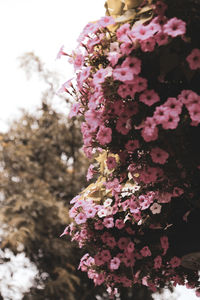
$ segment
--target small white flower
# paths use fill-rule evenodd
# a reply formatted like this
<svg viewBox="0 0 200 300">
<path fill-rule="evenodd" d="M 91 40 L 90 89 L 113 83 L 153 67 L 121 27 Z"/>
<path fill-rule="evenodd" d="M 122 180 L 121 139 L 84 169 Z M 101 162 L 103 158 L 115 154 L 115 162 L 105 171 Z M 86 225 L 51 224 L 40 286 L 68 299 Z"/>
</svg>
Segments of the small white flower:
<svg viewBox="0 0 200 300">
<path fill-rule="evenodd" d="M 97 213 L 100 218 L 102 218 L 106 216 L 107 214 L 106 208 L 105 210 L 104 208 L 100 210 L 99 209 L 98 213 Z"/>
<path fill-rule="evenodd" d="M 134 190 L 134 191 L 138 191 L 140 188 L 140 186 L 139 185 L 135 185 Z"/>
<path fill-rule="evenodd" d="M 109 216 L 107 215 L 112 215 L 113 209 L 112 207 L 108 207 L 104 210 L 106 210 L 106 215 Z"/>
<path fill-rule="evenodd" d="M 133 177 L 131 173 L 129 171 L 128 175 L 128 179 L 131 180 Z"/>
<path fill-rule="evenodd" d="M 121 195 L 123 198 L 127 196 L 131 196 L 133 194 L 131 192 L 125 191 L 121 193 Z"/>
<path fill-rule="evenodd" d="M 120 52 L 119 43 L 118 42 L 114 42 L 110 44 L 110 52 L 118 52 L 119 53 Z"/>
<path fill-rule="evenodd" d="M 150 207 L 150 211 L 151 210 L 153 214 L 159 214 L 161 211 L 161 205 L 157 204 L 159 203 L 155 203 Z"/>
<path fill-rule="evenodd" d="M 111 204 L 113 200 L 111 198 L 107 198 L 104 203 L 104 207 L 109 207 Z"/>
<path fill-rule="evenodd" d="M 125 216 L 124 223 L 129 220 L 130 220 L 130 214 L 128 214 Z"/>
</svg>

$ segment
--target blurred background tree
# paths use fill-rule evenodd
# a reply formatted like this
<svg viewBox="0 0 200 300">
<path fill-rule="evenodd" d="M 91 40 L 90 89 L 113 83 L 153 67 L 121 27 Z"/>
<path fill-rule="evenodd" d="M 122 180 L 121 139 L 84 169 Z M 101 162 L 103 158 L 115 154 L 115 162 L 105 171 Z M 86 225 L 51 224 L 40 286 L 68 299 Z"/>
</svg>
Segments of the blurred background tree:
<svg viewBox="0 0 200 300">
<path fill-rule="evenodd" d="M 97 298 L 106 299 L 107 295 L 103 293 L 103 288 L 94 286 L 84 273 L 77 270 L 82 251 L 66 237 L 59 237 L 69 220 L 68 213 L 69 201 L 86 185 L 85 176 L 88 166 L 88 161 L 84 156 L 81 149 L 82 143 L 79 120 L 71 120 L 67 118 L 67 113 L 61 114 L 52 107 L 51 103 L 55 95 L 55 89 L 56 75 L 46 70 L 39 58 L 31 52 L 21 58 L 21 66 L 26 70 L 28 75 L 35 71 L 46 84 L 46 90 L 42 93 L 41 106 L 34 114 L 23 111 L 20 119 L 13 121 L 8 132 L 0 134 L 0 191 L 1 199 L 0 220 L 3 230 L 1 248 L 11 250 L 16 254 L 22 251 L 36 266 L 39 273 L 32 288 L 24 296 L 23 300 L 43 300 L 47 299 L 72 300 L 93 300 Z M 120 299 L 145 300 L 152 299 L 150 292 L 145 289 L 123 290 Z"/>
</svg>

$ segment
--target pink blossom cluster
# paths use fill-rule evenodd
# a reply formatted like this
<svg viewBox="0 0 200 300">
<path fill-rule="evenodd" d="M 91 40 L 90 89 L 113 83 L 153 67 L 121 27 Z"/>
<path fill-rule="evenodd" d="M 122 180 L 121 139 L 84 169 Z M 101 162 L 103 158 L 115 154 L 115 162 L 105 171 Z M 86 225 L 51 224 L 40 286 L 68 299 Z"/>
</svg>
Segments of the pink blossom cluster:
<svg viewBox="0 0 200 300">
<path fill-rule="evenodd" d="M 110 17 L 103 17 L 97 22 L 86 25 L 78 40 L 80 45 L 72 54 L 69 59 L 74 66 L 76 72 L 75 85 L 72 79 L 63 85 L 61 90 L 78 100 L 72 107 L 70 117 L 81 115 L 85 118 L 81 128 L 85 153 L 89 158 L 96 157 L 98 161 L 89 167 L 86 180 L 91 180 L 94 174 L 99 172 L 99 179 L 71 201 L 72 206 L 69 213 L 73 221 L 63 234 L 69 233 L 79 243 L 79 247 L 87 247 L 89 253 L 83 256 L 79 268 L 88 273 L 88 277 L 94 281 L 95 285 L 106 284 L 109 290 L 116 292 L 115 288 L 121 286 L 128 287 L 137 283 L 148 286 L 153 292 L 162 286 L 182 284 L 199 288 L 199 283 L 193 281 L 181 264 L 181 258 L 174 254 L 169 241 L 168 227 L 173 218 L 173 210 L 181 202 L 185 209 L 178 217 L 184 219 L 191 205 L 188 201 L 198 196 L 199 191 L 195 185 L 196 193 L 192 189 L 194 183 L 190 180 L 199 172 L 200 160 L 199 155 L 195 155 L 195 164 L 192 160 L 193 152 L 197 152 L 194 141 L 188 142 L 200 125 L 200 92 L 191 81 L 186 83 L 187 76 L 177 79 L 176 74 L 189 74 L 195 77 L 200 67 L 200 49 L 194 48 L 187 38 L 186 22 L 175 17 L 169 19 L 165 14 L 167 7 L 164 1 L 156 1 L 152 8 L 153 14 L 152 19 L 144 23 L 138 22 L 132 25 L 126 23 L 121 25 L 114 31 L 108 28 L 116 22 Z M 174 53 L 176 60 L 172 61 L 170 54 L 177 43 L 184 53 L 178 56 Z M 62 46 L 58 56 L 66 55 Z"/>
<path fill-rule="evenodd" d="M 153 192 L 145 195 L 140 195 L 137 200 L 133 195 L 129 197 L 125 196 L 118 190 L 112 198 L 101 199 L 102 204 L 97 204 L 87 197 L 82 195 L 72 201 L 74 204 L 70 211 L 70 215 L 75 221 L 68 227 L 66 232 L 70 233 L 74 240 L 78 241 L 80 247 L 87 245 L 91 251 L 82 257 L 79 268 L 83 271 L 88 273 L 88 277 L 94 281 L 95 285 L 99 285 L 104 283 L 112 288 L 119 286 L 129 287 L 136 283 L 148 286 L 152 291 L 156 291 L 158 286 L 163 284 L 163 273 L 167 276 L 168 280 L 172 280 L 176 285 L 176 281 L 174 278 L 176 274 L 176 270 L 180 267 L 181 262 L 180 258 L 168 255 L 169 247 L 168 237 L 164 235 L 157 238 L 156 243 L 149 244 L 144 237 L 144 233 L 138 225 L 143 216 L 139 212 L 138 208 L 146 209 L 151 205 L 150 210 L 156 203 L 154 199 L 156 197 Z M 114 189 L 115 185 L 112 181 L 107 188 Z M 152 213 L 156 213 L 156 207 L 152 209 Z M 115 203 L 116 198 L 118 199 L 117 204 Z M 126 216 L 123 211 L 126 211 Z"/>
</svg>

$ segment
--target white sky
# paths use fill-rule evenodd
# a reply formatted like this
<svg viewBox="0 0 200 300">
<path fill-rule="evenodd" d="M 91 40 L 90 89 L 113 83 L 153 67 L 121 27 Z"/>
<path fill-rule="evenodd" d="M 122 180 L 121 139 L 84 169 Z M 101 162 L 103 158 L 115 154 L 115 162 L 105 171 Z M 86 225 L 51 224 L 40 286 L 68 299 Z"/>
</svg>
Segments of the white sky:
<svg viewBox="0 0 200 300">
<path fill-rule="evenodd" d="M 105 11 L 104 6 L 104 0 L 71 0 L 0 0 L 0 40 L 1 44 L 0 49 L 0 92 L 1 96 L 0 119 L 0 130 L 7 130 L 6 122 L 19 114 L 19 108 L 24 108 L 32 110 L 40 103 L 40 95 L 41 91 L 40 86 L 37 80 L 33 80 L 27 81 L 24 72 L 19 69 L 17 58 L 27 52 L 33 52 L 38 55 L 51 71 L 58 71 L 64 74 L 63 82 L 73 76 L 73 71 L 71 67 L 64 58 L 58 61 L 54 61 L 60 47 L 64 44 L 66 49 L 70 52 L 76 45 L 76 39 L 84 26 L 89 22 L 97 19 L 104 15 Z M 180 300 L 196 300 L 197 298 L 192 291 L 178 287 L 175 299 Z M 172 296 L 167 294 L 165 299 L 172 300 Z"/>
<path fill-rule="evenodd" d="M 46 63 L 51 70 L 62 70 L 65 75 L 64 81 L 72 77 L 72 67 L 67 63 L 67 59 L 62 58 L 61 61 L 54 61 L 60 47 L 64 44 L 67 50 L 71 51 L 76 45 L 76 40 L 83 27 L 90 21 L 95 20 L 104 15 L 104 0 L 89 0 L 85 1 L 81 0 L 9 0 L 0 0 L 0 72 L 1 109 L 0 110 L 0 129 L 5 129 L 5 121 L 17 115 L 19 107 L 31 108 L 40 102 L 40 89 L 38 86 L 37 80 L 27 81 L 23 70 L 18 69 L 19 62 L 16 59 L 24 53 L 33 51 L 37 55 Z"/>
</svg>

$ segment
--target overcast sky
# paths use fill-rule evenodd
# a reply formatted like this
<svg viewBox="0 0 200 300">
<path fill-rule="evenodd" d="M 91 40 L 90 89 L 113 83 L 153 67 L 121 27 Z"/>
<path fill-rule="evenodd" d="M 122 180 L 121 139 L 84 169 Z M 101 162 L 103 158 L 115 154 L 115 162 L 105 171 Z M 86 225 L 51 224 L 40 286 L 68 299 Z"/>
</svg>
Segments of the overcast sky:
<svg viewBox="0 0 200 300">
<path fill-rule="evenodd" d="M 96 1 L 92 0 L 71 0 L 0 0 L 0 35 L 1 39 L 0 56 L 0 76 L 1 98 L 0 121 L 0 128 L 5 129 L 5 121 L 17 115 L 19 107 L 32 108 L 39 103 L 40 97 L 40 89 L 37 80 L 33 80 L 27 81 L 24 72 L 18 67 L 19 63 L 17 57 L 21 56 L 23 53 L 32 51 L 42 59 L 51 70 L 57 70 L 65 75 L 64 81 L 72 77 L 72 67 L 67 63 L 67 59 L 62 59 L 55 62 L 55 58 L 60 47 L 64 44 L 69 53 L 76 45 L 76 40 L 83 27 L 89 22 L 97 19 L 104 14 L 104 0 L 100 0 Z"/>
<path fill-rule="evenodd" d="M 104 0 L 44 0 L 0 0 L 0 36 L 1 40 L 0 55 L 0 91 L 1 95 L 0 124 L 1 130 L 7 130 L 6 122 L 19 115 L 19 108 L 26 108 L 32 111 L 40 102 L 41 87 L 37 80 L 33 80 L 27 81 L 24 72 L 18 67 L 19 63 L 17 58 L 27 52 L 33 52 L 38 55 L 51 71 L 57 71 L 63 74 L 63 82 L 72 77 L 73 75 L 72 69 L 65 58 L 55 62 L 55 58 L 60 47 L 64 44 L 66 49 L 70 52 L 76 45 L 76 39 L 87 22 L 95 20 L 104 15 Z M 179 300 L 193 300 L 197 299 L 192 291 L 184 289 L 178 289 L 179 296 L 175 298 Z M 172 299 L 172 296 L 167 295 L 166 299 Z"/>
</svg>

